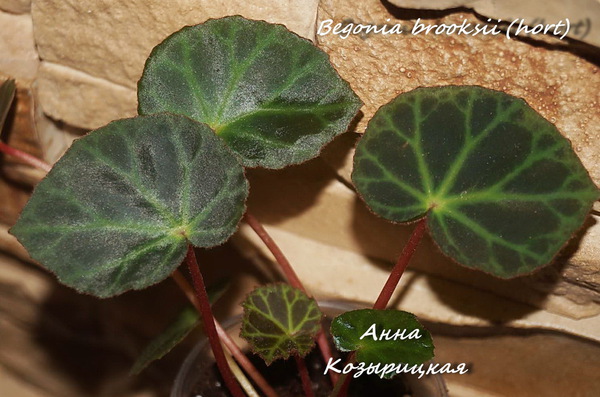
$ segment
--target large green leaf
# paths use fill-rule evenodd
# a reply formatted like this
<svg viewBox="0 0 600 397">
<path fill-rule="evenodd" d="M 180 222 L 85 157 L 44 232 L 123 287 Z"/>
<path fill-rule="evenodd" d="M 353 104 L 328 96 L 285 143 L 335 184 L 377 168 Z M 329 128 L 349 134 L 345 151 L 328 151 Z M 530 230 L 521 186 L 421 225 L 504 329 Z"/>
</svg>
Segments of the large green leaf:
<svg viewBox="0 0 600 397">
<path fill-rule="evenodd" d="M 243 304 L 244 314 L 240 336 L 247 340 L 252 350 L 263 358 L 267 364 L 281 358 L 288 359 L 293 353 L 302 357 L 309 353 L 314 345 L 316 336 L 320 330 L 320 322 L 322 315 L 314 299 L 308 297 L 301 291 L 286 284 L 277 284 L 256 288 L 246 299 Z"/>
<path fill-rule="evenodd" d="M 413 314 L 397 310 L 385 310 L 361 309 L 344 313 L 334 319 L 331 325 L 331 331 L 336 347 L 342 351 L 355 351 L 357 361 L 369 364 L 420 364 L 432 358 L 434 349 L 431 335 L 419 322 Z"/>
<path fill-rule="evenodd" d="M 433 237 L 444 253 L 462 264 L 505 278 L 527 273 L 549 262 L 582 223 L 592 204 L 598 197 L 598 190 L 566 140 L 551 123 L 540 116 L 522 100 L 503 93 L 478 87 L 451 87 L 421 88 L 399 96 L 376 113 L 357 147 L 354 162 L 353 181 L 360 195 L 375 213 L 394 222 L 410 221 L 428 214 L 427 224 Z"/>
<path fill-rule="evenodd" d="M 347 83 L 341 79 L 330 63 L 326 54 L 308 41 L 290 32 L 284 26 L 244 19 L 238 15 L 210 21 L 199 25 L 186 27 L 170 36 L 155 48 L 148 59 L 138 87 L 139 114 L 165 111 L 184 114 L 211 126 L 243 160 L 244 165 L 279 168 L 315 157 L 323 146 L 345 130 L 362 104 Z"/>
<path fill-rule="evenodd" d="M 248 189 L 242 166 L 219 138 L 206 126 L 182 116 L 159 114 L 115 121 L 76 141 L 35 190 L 16 225 L 11 231 L 27 249 L 32 257 L 54 272 L 62 282 L 80 291 L 103 297 L 115 295 L 130 289 L 141 289 L 165 279 L 180 263 L 185 255 L 188 242 L 201 247 L 209 247 L 223 243 L 235 230 L 243 213 Z"/>
</svg>

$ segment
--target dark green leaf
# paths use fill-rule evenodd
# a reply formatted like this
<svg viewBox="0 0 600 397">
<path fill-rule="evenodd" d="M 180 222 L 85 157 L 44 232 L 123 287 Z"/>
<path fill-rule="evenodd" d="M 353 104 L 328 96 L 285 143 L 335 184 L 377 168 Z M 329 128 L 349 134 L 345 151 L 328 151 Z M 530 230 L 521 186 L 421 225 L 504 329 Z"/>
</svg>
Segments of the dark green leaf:
<svg viewBox="0 0 600 397">
<path fill-rule="evenodd" d="M 290 32 L 284 26 L 244 19 L 238 15 L 210 21 L 200 25 L 186 27 L 170 36 L 155 48 L 148 59 L 138 87 L 139 113 L 144 114 L 165 111 L 184 114 L 211 126 L 243 160 L 244 165 L 280 168 L 315 157 L 324 145 L 343 132 L 362 104 L 346 82 L 341 79 L 330 63 L 327 55 L 309 42 Z"/>
<path fill-rule="evenodd" d="M 28 250 L 32 257 L 54 272 L 62 282 L 80 291 L 103 297 L 115 295 L 130 289 L 141 289 L 165 279 L 182 262 L 189 242 L 198 247 L 209 247 L 223 243 L 235 230 L 243 212 L 248 189 L 242 166 L 224 144 L 208 127 L 181 116 L 159 114 L 115 121 L 76 141 L 35 190 L 16 225 L 11 231 Z"/>
<path fill-rule="evenodd" d="M 296 354 L 302 357 L 309 353 L 313 346 L 315 338 L 320 329 L 320 322 L 322 315 L 314 299 L 308 297 L 301 291 L 285 284 L 277 284 L 258 288 L 251 293 L 243 303 L 244 313 L 242 325 L 241 336 L 248 341 L 253 351 L 258 354 L 269 364 L 279 358 L 287 359 L 291 354 Z"/>
<path fill-rule="evenodd" d="M 0 133 L 1 131 L 14 98 L 16 86 L 14 80 L 5 80 L 0 87 Z"/>
<path fill-rule="evenodd" d="M 357 361 L 369 364 L 420 364 L 432 358 L 434 349 L 431 335 L 419 322 L 413 314 L 397 310 L 385 310 L 363 309 L 344 313 L 334 319 L 331 326 L 331 331 L 336 347 L 342 351 L 355 351 Z"/>
<path fill-rule="evenodd" d="M 550 261 L 582 223 L 598 194 L 598 190 L 566 140 L 553 125 L 539 115 L 522 100 L 503 93 L 478 87 L 452 87 L 422 88 L 401 95 L 380 109 L 369 123 L 366 133 L 358 145 L 354 161 L 353 181 L 362 198 L 375 213 L 394 222 L 410 221 L 428 214 L 428 226 L 432 236 L 444 253 L 462 264 L 505 278 L 528 273 Z"/>
<path fill-rule="evenodd" d="M 171 324 L 144 349 L 132 367 L 130 374 L 134 375 L 138 374 L 148 366 L 152 362 L 161 358 L 172 350 L 176 346 L 200 323 L 200 316 L 197 310 L 192 306 L 188 306 L 183 309 L 176 318 L 174 322 Z M 207 287 L 207 292 L 209 297 L 209 301 L 213 303 L 219 299 L 225 291 L 228 285 L 226 282 L 221 282 Z"/>
</svg>

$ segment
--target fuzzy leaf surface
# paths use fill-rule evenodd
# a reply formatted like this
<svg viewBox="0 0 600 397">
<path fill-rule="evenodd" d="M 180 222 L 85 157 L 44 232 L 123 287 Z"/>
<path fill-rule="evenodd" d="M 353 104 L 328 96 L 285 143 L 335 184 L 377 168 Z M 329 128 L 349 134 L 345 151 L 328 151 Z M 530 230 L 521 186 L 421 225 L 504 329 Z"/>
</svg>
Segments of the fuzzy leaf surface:
<svg viewBox="0 0 600 397">
<path fill-rule="evenodd" d="M 366 363 L 397 364 L 401 363 L 413 365 L 422 363 L 434 357 L 434 347 L 430 333 L 423 327 L 413 314 L 397 310 L 360 309 L 344 313 L 334 319 L 331 325 L 331 332 L 336 347 L 341 351 L 355 351 L 357 361 Z M 381 337 L 383 331 L 388 332 L 387 336 Z M 393 338 L 396 333 L 398 333 L 398 338 Z"/>
<path fill-rule="evenodd" d="M 235 231 L 244 210 L 248 187 L 242 168 L 235 156 L 209 127 L 182 116 L 158 114 L 115 121 L 76 141 L 36 188 L 17 223 L 11 231 L 27 249 L 32 257 L 54 272 L 63 283 L 80 291 L 101 297 L 116 295 L 131 289 L 142 289 L 165 279 L 182 262 L 189 242 L 198 247 L 209 247 L 221 244 Z"/>
<path fill-rule="evenodd" d="M 599 192 L 567 141 L 556 128 L 521 100 L 504 93 L 477 87 L 450 87 L 422 88 L 401 95 L 377 111 L 357 147 L 352 178 L 359 193 L 372 211 L 393 222 L 408 222 L 427 215 L 427 224 L 433 238 L 444 253 L 461 264 L 505 278 L 526 274 L 550 262 L 561 248 L 582 224 Z"/>
<path fill-rule="evenodd" d="M 314 345 L 316 336 L 320 329 L 320 323 L 322 315 L 316 302 L 301 291 L 285 284 L 276 284 L 258 288 L 251 293 L 243 303 L 244 313 L 240 336 L 247 340 L 252 350 L 263 358 L 268 365 L 276 359 L 288 359 L 293 353 L 302 357 L 309 353 Z"/>
<path fill-rule="evenodd" d="M 341 79 L 330 63 L 327 55 L 308 41 L 288 31 L 284 26 L 232 16 L 208 21 L 199 25 L 186 27 L 168 37 L 152 51 L 138 85 L 139 113 L 144 114 L 166 111 L 183 114 L 211 126 L 243 160 L 245 166 L 253 167 L 280 168 L 307 160 L 316 156 L 324 145 L 345 131 L 362 104 L 345 80 Z"/>
</svg>

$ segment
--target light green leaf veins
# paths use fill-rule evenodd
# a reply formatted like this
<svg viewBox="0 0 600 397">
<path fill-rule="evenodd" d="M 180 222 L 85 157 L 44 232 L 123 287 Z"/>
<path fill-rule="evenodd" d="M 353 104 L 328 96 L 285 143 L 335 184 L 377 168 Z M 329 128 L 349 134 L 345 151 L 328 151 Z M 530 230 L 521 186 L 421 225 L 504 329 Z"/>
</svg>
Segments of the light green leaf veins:
<svg viewBox="0 0 600 397">
<path fill-rule="evenodd" d="M 312 349 L 317 334 L 320 330 L 320 322 L 322 315 L 314 299 L 308 297 L 301 291 L 285 284 L 277 284 L 257 288 L 246 299 L 243 304 L 244 312 L 241 335 L 249 343 L 252 350 L 263 358 L 267 364 L 281 358 L 286 359 L 293 355 L 305 356 Z"/>
<path fill-rule="evenodd" d="M 130 289 L 141 289 L 165 279 L 182 262 L 189 242 L 198 247 L 209 247 L 221 244 L 235 231 L 244 210 L 248 187 L 242 168 L 237 159 L 209 127 L 182 116 L 158 114 L 115 121 L 76 141 L 37 187 L 17 223 L 11 231 L 27 249 L 32 257 L 57 275 L 62 282 L 80 291 L 101 297 L 116 295 Z"/>
<path fill-rule="evenodd" d="M 372 211 L 393 222 L 406 222 L 428 215 L 427 224 L 432 236 L 443 252 L 461 264 L 505 278 L 528 273 L 548 263 L 582 224 L 599 192 L 567 141 L 552 124 L 539 115 L 522 100 L 503 93 L 478 87 L 449 86 L 417 89 L 399 96 L 376 113 L 357 147 L 352 178 L 357 190 Z"/>
<path fill-rule="evenodd" d="M 144 114 L 166 111 L 185 115 L 211 126 L 241 158 L 245 166 L 253 167 L 280 168 L 305 161 L 316 156 L 324 145 L 345 131 L 362 104 L 346 82 L 342 80 L 330 63 L 327 54 L 308 41 L 290 32 L 283 26 L 233 16 L 209 21 L 199 25 L 186 27 L 170 36 L 155 48 L 148 59 L 138 87 L 139 113 Z"/>
</svg>

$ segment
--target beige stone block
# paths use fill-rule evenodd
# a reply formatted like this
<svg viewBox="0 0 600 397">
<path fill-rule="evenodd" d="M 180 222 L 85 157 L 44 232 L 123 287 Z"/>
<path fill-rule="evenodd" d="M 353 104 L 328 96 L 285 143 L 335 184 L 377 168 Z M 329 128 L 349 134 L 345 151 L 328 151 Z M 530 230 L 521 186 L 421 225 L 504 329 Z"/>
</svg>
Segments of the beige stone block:
<svg viewBox="0 0 600 397">
<path fill-rule="evenodd" d="M 535 397 L 541 396 L 550 397 L 572 396 L 591 397 L 600 395 L 600 382 L 597 375 L 600 367 L 600 345 L 581 339 L 544 331 L 514 332 L 507 330 L 491 330 L 484 335 L 480 332 L 470 333 L 467 329 L 459 328 L 454 330 L 433 330 L 436 358 L 436 362 L 469 363 L 470 370 L 467 374 L 443 375 L 451 397 L 502 397 L 506 396 Z"/>
<path fill-rule="evenodd" d="M 104 80 L 64 66 L 47 62 L 42 62 L 36 82 L 36 89 L 38 102 L 45 114 L 57 120 L 63 121 L 73 126 L 84 128 L 98 128 L 113 120 L 137 115 L 137 99 L 135 90 Z"/>
<path fill-rule="evenodd" d="M 37 137 L 43 154 L 43 159 L 50 164 L 54 164 L 65 152 L 75 139 L 84 135 L 89 131 L 86 129 L 80 129 L 52 119 L 45 114 L 41 106 L 36 106 L 34 114 L 34 121 L 37 133 Z M 35 103 L 40 104 L 39 89 L 34 90 Z"/>
<path fill-rule="evenodd" d="M 16 14 L 20 14 L 29 13 L 31 6 L 31 0 L 0 0 L 0 10 L 8 11 L 8 12 Z"/>
<path fill-rule="evenodd" d="M 43 159 L 50 164 L 54 164 L 64 153 L 72 143 L 76 139 L 84 135 L 85 129 L 80 129 L 57 122 L 48 117 L 40 111 L 36 116 L 36 126 L 40 144 L 43 149 Z"/>
<path fill-rule="evenodd" d="M 567 36 L 576 39 L 585 41 L 596 46 L 600 46 L 600 31 L 593 26 L 600 18 L 600 0 L 573 0 L 569 1 L 557 0 L 543 0 L 532 1 L 510 0 L 496 1 L 490 0 L 391 0 L 389 2 L 399 7 L 433 10 L 441 10 L 460 7 L 471 8 L 480 14 L 493 19 L 490 23 L 496 23 L 497 20 L 507 21 L 510 23 L 516 19 L 523 19 L 532 26 L 539 24 L 555 24 L 562 20 L 565 24 L 568 17 L 571 27 Z"/>
<path fill-rule="evenodd" d="M 4 253 L 8 253 L 15 256 L 23 261 L 27 261 L 31 262 L 33 261 L 25 249 L 17 240 L 13 235 L 9 234 L 9 230 L 12 225 L 8 226 L 0 223 L 0 252 Z"/>
<path fill-rule="evenodd" d="M 422 272 L 419 266 L 411 266 L 402 278 L 390 302 L 390 306 L 411 312 L 424 320 L 448 325 L 476 327 L 480 330 L 500 324 L 507 328 L 532 329 L 545 329 L 575 335 L 600 342 L 600 315 L 577 319 L 571 318 L 567 314 L 544 309 L 538 309 L 493 291 L 473 288 L 461 280 L 451 280 Z M 319 242 L 276 227 L 269 227 L 268 231 L 284 252 L 307 289 L 319 299 L 344 299 L 373 304 L 388 277 L 390 268 L 384 262 L 350 251 Z M 265 260 L 273 261 L 272 256 L 249 227 L 243 224 L 233 241 L 248 257 L 259 263 Z M 421 253 L 412 264 L 417 263 L 425 257 Z M 419 248 L 426 251 L 427 243 Z"/>
<path fill-rule="evenodd" d="M 41 59 L 73 68 L 97 77 L 134 89 L 143 69 L 144 63 L 152 48 L 170 34 L 187 25 L 199 24 L 209 18 L 214 18 L 235 14 L 240 14 L 250 18 L 285 24 L 290 29 L 305 37 L 313 38 L 317 0 L 299 2 L 290 0 L 277 1 L 263 0 L 250 2 L 241 0 L 218 2 L 207 0 L 179 0 L 166 2 L 155 0 L 134 0 L 125 2 L 114 0 L 83 1 L 73 0 L 41 0 L 33 3 L 32 12 L 35 29 L 35 35 Z"/>
<path fill-rule="evenodd" d="M 0 73 L 16 79 L 25 80 L 32 80 L 35 76 L 39 63 L 39 61 L 34 41 L 32 20 L 30 14 L 16 15 L 0 11 Z"/>
</svg>

